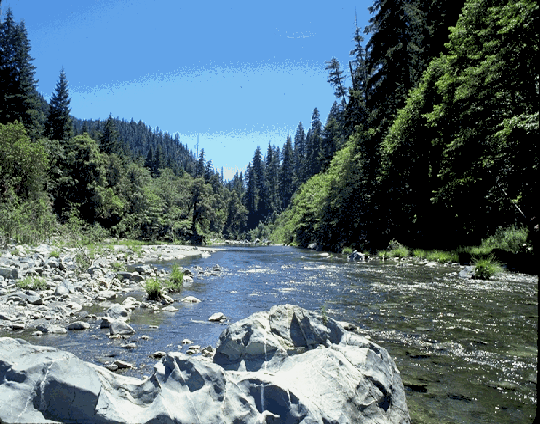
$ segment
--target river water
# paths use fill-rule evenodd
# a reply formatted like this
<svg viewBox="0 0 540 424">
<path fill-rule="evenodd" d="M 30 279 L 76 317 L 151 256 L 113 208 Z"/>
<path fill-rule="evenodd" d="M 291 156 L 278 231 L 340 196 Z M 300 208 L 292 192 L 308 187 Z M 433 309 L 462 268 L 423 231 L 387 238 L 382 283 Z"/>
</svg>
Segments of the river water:
<svg viewBox="0 0 540 424">
<path fill-rule="evenodd" d="M 224 270 L 217 276 L 197 277 L 173 298 L 178 299 L 191 295 L 203 300 L 197 304 L 174 303 L 179 310 L 175 313 L 134 311 L 130 323 L 137 332 L 129 341 L 136 341 L 137 348 L 128 350 L 121 347 L 127 340 L 109 339 L 107 330 L 99 330 L 94 324 L 90 330 L 36 338 L 25 332 L 16 335 L 37 344 L 51 345 L 74 353 L 82 359 L 98 364 L 120 359 L 133 363 L 137 367 L 125 374 L 141 378 L 150 375 L 155 361 L 147 356 L 156 351 L 187 351 L 181 341 L 186 338 L 203 347 L 215 344 L 225 325 L 242 319 L 259 310 L 267 310 L 276 304 L 296 304 L 310 310 L 325 309 L 329 317 L 356 324 L 366 334 L 389 351 L 401 372 L 413 423 L 531 423 L 536 415 L 537 392 L 538 286 L 536 277 L 505 273 L 499 280 L 485 282 L 459 279 L 456 266 L 397 266 L 395 262 L 347 263 L 344 256 L 280 246 L 218 248 L 209 258 L 188 258 L 177 262 L 184 267 L 200 266 L 206 269 L 218 264 Z M 222 324 L 209 323 L 207 318 L 215 312 L 223 312 L 228 318 L 228 323 Z M 128 294 L 143 301 L 143 291 Z M 89 308 L 92 313 L 103 312 L 104 306 Z M 173 263 L 159 263 L 158 267 L 170 267 Z M 158 325 L 160 329 L 150 329 L 149 325 Z M 140 339 L 142 335 L 150 336 L 149 340 Z"/>
</svg>

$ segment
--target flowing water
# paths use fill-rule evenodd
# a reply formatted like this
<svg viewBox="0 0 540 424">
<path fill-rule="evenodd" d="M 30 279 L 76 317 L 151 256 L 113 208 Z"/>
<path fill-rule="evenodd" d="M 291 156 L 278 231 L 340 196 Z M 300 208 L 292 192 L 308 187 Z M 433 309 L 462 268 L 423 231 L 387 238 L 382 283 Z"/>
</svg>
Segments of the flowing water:
<svg viewBox="0 0 540 424">
<path fill-rule="evenodd" d="M 150 375 L 155 361 L 147 356 L 156 351 L 187 351 L 181 340 L 187 338 L 201 346 L 214 345 L 226 325 L 277 304 L 296 304 L 311 310 L 325 309 L 329 317 L 358 325 L 362 331 L 389 351 L 401 372 L 413 423 L 531 423 L 536 415 L 537 392 L 538 286 L 536 277 L 506 274 L 499 280 L 485 282 L 459 279 L 456 274 L 459 268 L 450 266 L 396 266 L 395 262 L 346 263 L 344 255 L 333 255 L 281 246 L 219 248 L 210 257 L 185 259 L 178 262 L 181 266 L 210 268 L 217 263 L 223 270 L 219 276 L 195 277 L 195 281 L 173 296 L 177 299 L 191 295 L 203 300 L 198 304 L 175 303 L 176 313 L 134 311 L 130 323 L 137 332 L 130 340 L 136 342 L 137 348 L 128 350 L 121 347 L 127 340 L 109 339 L 107 330 L 93 329 L 60 335 L 33 337 L 27 331 L 16 335 L 37 344 L 51 345 L 74 353 L 82 359 L 99 364 L 119 358 L 135 364 L 137 368 L 125 374 L 138 377 Z M 229 318 L 226 324 L 209 323 L 207 317 L 216 312 L 222 312 Z M 142 300 L 145 294 L 141 291 L 130 295 Z M 101 305 L 88 311 L 95 313 L 104 311 Z M 168 269 L 172 263 L 155 264 Z M 149 336 L 147 341 L 140 339 L 141 334 Z M 158 325 L 160 329 L 150 329 L 148 325 Z"/>
</svg>

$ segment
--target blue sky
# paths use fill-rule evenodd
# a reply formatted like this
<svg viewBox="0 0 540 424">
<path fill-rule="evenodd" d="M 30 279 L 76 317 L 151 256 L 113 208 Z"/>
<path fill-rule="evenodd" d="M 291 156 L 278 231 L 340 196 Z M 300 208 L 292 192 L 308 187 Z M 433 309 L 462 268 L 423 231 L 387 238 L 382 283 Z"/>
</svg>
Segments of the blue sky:
<svg viewBox="0 0 540 424">
<path fill-rule="evenodd" d="M 218 168 L 224 167 L 226 179 L 244 169 L 259 144 L 265 153 L 268 143 L 282 147 L 288 134 L 294 136 L 299 120 L 308 129 L 314 107 L 318 108 L 324 122 L 334 100 L 332 87 L 327 83 L 326 61 L 336 56 L 346 70 L 355 27 L 355 8 L 359 27 L 364 28 L 370 16 L 367 9 L 373 1 L 340 1 L 336 3 L 315 1 L 214 1 L 198 2 L 178 0 L 3 0 L 3 12 L 10 6 L 16 21 L 24 20 L 28 31 L 39 90 L 48 99 L 54 90 L 62 66 L 69 80 L 72 114 L 78 118 L 106 119 L 111 112 L 114 117 L 139 120 L 173 134 L 179 133 L 181 141 L 194 151 L 198 133 L 207 158 Z"/>
</svg>

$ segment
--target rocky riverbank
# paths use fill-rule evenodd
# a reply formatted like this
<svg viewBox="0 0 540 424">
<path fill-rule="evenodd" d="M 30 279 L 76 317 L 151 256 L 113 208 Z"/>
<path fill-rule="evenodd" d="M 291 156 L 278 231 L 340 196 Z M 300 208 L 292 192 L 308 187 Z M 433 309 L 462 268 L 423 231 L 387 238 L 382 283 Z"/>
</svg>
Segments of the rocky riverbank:
<svg viewBox="0 0 540 424">
<path fill-rule="evenodd" d="M 393 360 L 385 349 L 357 333 L 355 326 L 337 321 L 292 305 L 277 305 L 266 311 L 258 312 L 229 326 L 219 337 L 214 358 L 194 357 L 178 352 L 163 353 L 151 376 L 143 380 L 117 375 L 102 367 L 82 361 L 70 353 L 53 348 L 36 346 L 19 339 L 0 337 L 0 421 L 13 422 L 161 422 L 190 423 L 194 422 L 253 423 L 301 422 L 320 423 L 330 422 L 351 423 L 411 423 L 400 374 Z"/>
<path fill-rule="evenodd" d="M 16 245 L 0 251 L 0 331 L 17 331 L 34 329 L 37 336 L 43 333 L 61 333 L 88 328 L 88 322 L 99 318 L 82 310 L 97 304 L 101 304 L 133 291 L 140 291 L 148 278 L 167 279 L 167 271 L 146 264 L 161 261 L 172 261 L 191 256 L 201 256 L 210 255 L 211 249 L 202 247 L 175 245 L 138 245 L 134 247 L 118 244 L 110 244 L 100 249 L 99 253 L 91 252 L 86 248 L 67 248 L 59 249 L 49 245 L 43 244 L 36 247 Z M 150 308 L 157 311 L 164 305 L 174 302 L 166 293 L 159 302 L 143 302 L 127 297 L 124 307 L 129 311 L 138 308 Z M 211 270 L 185 270 L 184 281 L 188 284 L 194 274 L 201 275 L 219 272 L 219 266 Z"/>
</svg>

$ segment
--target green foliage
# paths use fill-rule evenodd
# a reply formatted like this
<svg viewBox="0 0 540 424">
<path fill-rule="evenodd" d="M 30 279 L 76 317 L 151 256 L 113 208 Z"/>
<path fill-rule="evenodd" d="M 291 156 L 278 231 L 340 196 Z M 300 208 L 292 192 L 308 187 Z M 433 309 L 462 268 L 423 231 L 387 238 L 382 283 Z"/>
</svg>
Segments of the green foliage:
<svg viewBox="0 0 540 424">
<path fill-rule="evenodd" d="M 161 288 L 162 290 L 161 282 L 156 278 L 151 278 L 146 280 L 145 285 L 145 289 L 148 296 L 148 299 L 153 300 L 158 300 L 161 296 Z"/>
<path fill-rule="evenodd" d="M 492 256 L 486 258 L 476 259 L 473 262 L 475 268 L 473 277 L 474 279 L 489 280 L 493 276 L 502 272 L 503 270 L 502 266 L 497 262 L 496 262 Z"/>
<path fill-rule="evenodd" d="M 404 246 L 400 246 L 387 252 L 387 256 L 391 258 L 396 257 L 400 258 L 404 258 L 409 256 L 409 250 Z"/>
<path fill-rule="evenodd" d="M 180 291 L 183 287 L 183 279 L 184 275 L 181 268 L 177 264 L 173 264 L 171 268 L 171 272 L 167 284 L 167 288 L 172 291 Z"/>
<path fill-rule="evenodd" d="M 487 250 L 500 249 L 514 253 L 522 252 L 526 250 L 527 245 L 528 229 L 522 226 L 520 227 L 514 225 L 504 228 L 500 227 L 496 230 L 495 234 L 482 240 L 481 247 Z"/>
<path fill-rule="evenodd" d="M 118 272 L 119 271 L 125 270 L 125 264 L 117 262 L 113 262 L 115 263 L 111 263 L 111 267 L 114 271 Z"/>
<path fill-rule="evenodd" d="M 425 258 L 429 261 L 432 261 L 442 263 L 459 262 L 459 258 L 455 252 L 450 252 L 439 250 L 434 250 L 426 252 Z"/>
<path fill-rule="evenodd" d="M 55 249 L 53 250 L 49 253 L 50 258 L 51 257 L 54 257 L 59 258 L 60 254 L 60 250 L 59 249 Z"/>
<path fill-rule="evenodd" d="M 321 308 L 321 313 L 322 321 L 325 326 L 328 324 L 328 318 L 326 305 L 322 305 Z"/>
<path fill-rule="evenodd" d="M 47 285 L 46 281 L 42 278 L 31 276 L 26 276 L 25 278 L 16 282 L 16 286 L 22 289 L 43 290 L 47 289 Z"/>
<path fill-rule="evenodd" d="M 377 257 L 382 260 L 386 260 L 389 256 L 389 252 L 385 250 L 381 250 L 377 251 Z"/>
</svg>

